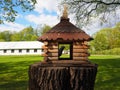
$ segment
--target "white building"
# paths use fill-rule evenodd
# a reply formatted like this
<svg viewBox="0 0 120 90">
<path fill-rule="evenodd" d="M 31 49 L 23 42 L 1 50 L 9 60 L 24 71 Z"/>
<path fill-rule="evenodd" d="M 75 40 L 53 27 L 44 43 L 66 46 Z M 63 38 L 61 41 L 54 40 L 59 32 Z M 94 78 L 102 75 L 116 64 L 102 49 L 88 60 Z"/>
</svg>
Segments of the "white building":
<svg viewBox="0 0 120 90">
<path fill-rule="evenodd" d="M 21 41 L 19 42 L 0 42 L 0 55 L 31 55 L 29 54 L 34 55 L 36 54 L 41 55 L 42 53 L 42 45 L 44 44 L 38 41 Z"/>
</svg>

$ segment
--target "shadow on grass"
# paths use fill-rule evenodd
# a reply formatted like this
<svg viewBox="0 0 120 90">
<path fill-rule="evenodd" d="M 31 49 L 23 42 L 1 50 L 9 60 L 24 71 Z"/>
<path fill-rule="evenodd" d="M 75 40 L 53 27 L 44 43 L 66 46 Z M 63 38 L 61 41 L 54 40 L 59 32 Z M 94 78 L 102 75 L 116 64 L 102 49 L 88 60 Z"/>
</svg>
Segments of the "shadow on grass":
<svg viewBox="0 0 120 90">
<path fill-rule="evenodd" d="M 5 83 L 0 85 L 0 90 L 27 90 L 28 82 L 26 81 L 10 81 L 12 82 Z"/>
<path fill-rule="evenodd" d="M 92 62 L 98 64 L 98 71 L 96 79 L 95 88 L 95 90 L 108 90 L 106 89 L 111 90 L 120 90 L 120 58 L 114 58 L 112 59 L 91 59 Z"/>
<path fill-rule="evenodd" d="M 28 71 L 29 65 L 33 64 L 34 63 L 40 61 L 38 60 L 35 61 L 35 57 L 30 57 L 30 62 L 29 60 L 29 56 L 28 58 L 22 61 L 17 61 L 17 58 L 15 61 L 14 59 L 12 60 L 10 62 L 9 58 L 8 61 L 4 62 L 0 62 L 0 90 L 26 90 L 28 86 Z M 120 57 L 116 58 L 104 58 L 103 56 L 102 60 L 100 56 L 99 58 L 95 56 L 95 58 L 90 58 L 91 62 L 98 64 L 98 71 L 96 79 L 95 88 L 95 90 L 120 90 Z M 13 57 L 16 58 L 18 57 Z M 22 58 L 24 59 L 23 56 Z M 12 59 L 12 57 L 10 58 Z"/>
<path fill-rule="evenodd" d="M 11 62 L 13 63 L 8 62 L 0 63 L 0 90 L 27 90 L 28 84 L 28 69 L 31 64 L 35 63 L 35 61 L 22 61 L 18 62 Z"/>
<path fill-rule="evenodd" d="M 10 62 L 6 63 L 0 63 L 0 74 L 7 73 L 8 73 L 11 72 L 9 73 L 14 72 L 18 72 L 19 69 L 20 71 L 26 69 L 28 69 L 29 65 L 33 64 L 35 62 L 31 61 L 19 61 L 21 62 L 16 62 L 8 63 Z"/>
</svg>

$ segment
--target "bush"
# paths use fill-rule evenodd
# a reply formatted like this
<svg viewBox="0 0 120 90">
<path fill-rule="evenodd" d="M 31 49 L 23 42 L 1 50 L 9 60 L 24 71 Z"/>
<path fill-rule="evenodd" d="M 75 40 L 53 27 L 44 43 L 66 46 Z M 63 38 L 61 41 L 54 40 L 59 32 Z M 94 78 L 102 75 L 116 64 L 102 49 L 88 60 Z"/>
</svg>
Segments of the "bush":
<svg viewBox="0 0 120 90">
<path fill-rule="evenodd" d="M 102 54 L 107 55 L 120 55 L 120 48 L 115 48 L 113 49 L 106 50 L 98 51 L 90 51 L 91 54 L 97 54 L 104 55 Z"/>
</svg>

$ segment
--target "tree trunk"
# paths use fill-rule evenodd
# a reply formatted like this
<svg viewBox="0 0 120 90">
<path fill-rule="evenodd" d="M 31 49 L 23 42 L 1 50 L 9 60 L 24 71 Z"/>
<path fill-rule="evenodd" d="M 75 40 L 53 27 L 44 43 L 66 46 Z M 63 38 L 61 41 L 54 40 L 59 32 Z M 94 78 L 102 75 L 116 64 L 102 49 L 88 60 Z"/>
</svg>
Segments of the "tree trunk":
<svg viewBox="0 0 120 90">
<path fill-rule="evenodd" d="M 70 64 L 49 63 L 36 63 L 38 64 L 34 64 L 30 66 L 29 71 L 29 90 L 94 90 L 94 84 L 97 71 L 97 65 L 95 64 L 75 64 L 77 65 L 73 64 L 69 65 Z"/>
</svg>

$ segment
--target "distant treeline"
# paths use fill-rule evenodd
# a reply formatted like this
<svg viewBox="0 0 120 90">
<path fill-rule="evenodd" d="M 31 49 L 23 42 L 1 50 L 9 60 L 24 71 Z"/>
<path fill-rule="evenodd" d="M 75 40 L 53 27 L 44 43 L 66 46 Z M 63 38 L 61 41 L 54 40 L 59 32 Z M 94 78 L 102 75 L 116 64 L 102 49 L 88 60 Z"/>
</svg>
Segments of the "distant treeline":
<svg viewBox="0 0 120 90">
<path fill-rule="evenodd" d="M 95 51 L 91 52 L 91 54 L 104 55 L 120 55 L 120 48 L 114 48 L 112 49 L 99 51 Z"/>
<path fill-rule="evenodd" d="M 34 28 L 30 26 L 25 28 L 22 30 L 18 32 L 15 31 L 13 32 L 9 30 L 4 31 L 0 32 L 0 42 L 9 41 L 36 41 L 39 36 L 43 34 L 43 33 L 51 28 L 50 26 L 46 25 L 43 26 L 36 29 L 34 29 Z"/>
<path fill-rule="evenodd" d="M 109 53 L 107 52 L 111 53 L 110 52 L 112 53 L 113 50 L 115 50 L 115 52 L 119 53 L 116 51 L 118 50 L 113 48 L 120 48 L 120 23 L 119 23 L 117 24 L 116 25 L 116 26 L 112 28 L 105 28 L 101 30 L 93 35 L 94 40 L 90 42 L 91 47 L 90 50 L 90 51 L 94 53 L 95 52 L 96 54 L 96 50 L 98 54 L 99 52 L 102 53 L 102 51 L 104 55 L 104 52 Z M 110 51 L 104 51 L 106 50 L 112 50 Z M 120 49 L 119 50 L 120 52 Z"/>
<path fill-rule="evenodd" d="M 105 28 L 101 30 L 93 35 L 94 41 L 93 39 L 90 43 L 91 48 L 90 46 L 90 51 L 93 53 L 100 53 L 98 52 L 102 53 L 102 51 L 104 52 L 108 52 L 104 50 L 112 50 L 109 52 L 112 52 L 114 50 L 118 53 L 117 51 L 118 50 L 113 48 L 120 48 L 120 23 L 117 24 L 116 25 L 116 26 L 112 28 Z M 0 33 L 0 41 L 36 41 L 39 36 L 43 34 L 47 31 L 50 30 L 51 27 L 47 25 L 45 25 L 36 29 L 32 28 L 31 26 L 27 27 L 22 30 L 18 32 L 5 31 L 1 32 Z"/>
</svg>

